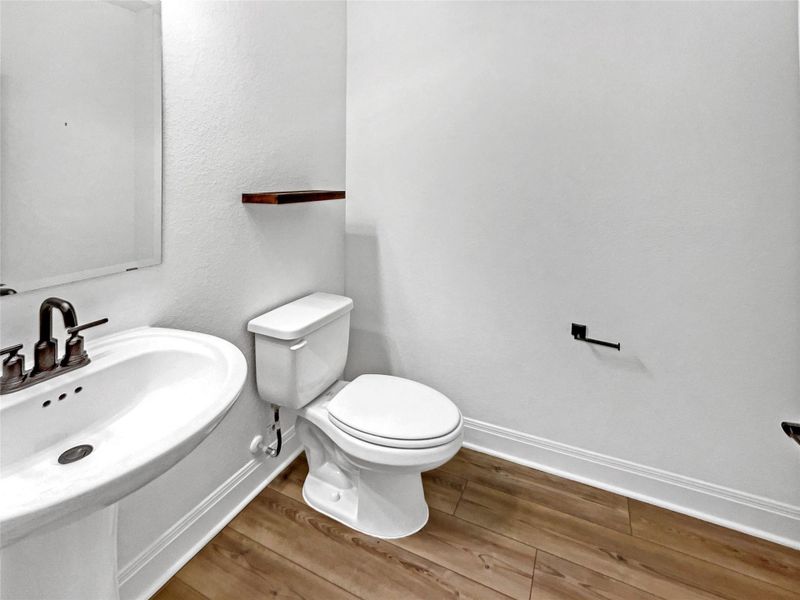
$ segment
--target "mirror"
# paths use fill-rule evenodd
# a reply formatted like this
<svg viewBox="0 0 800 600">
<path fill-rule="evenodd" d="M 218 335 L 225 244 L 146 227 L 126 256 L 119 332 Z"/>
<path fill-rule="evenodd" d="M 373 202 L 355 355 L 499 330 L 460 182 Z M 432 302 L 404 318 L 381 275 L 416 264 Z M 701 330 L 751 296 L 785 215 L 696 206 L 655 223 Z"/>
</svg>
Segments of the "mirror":
<svg viewBox="0 0 800 600">
<path fill-rule="evenodd" d="M 0 280 L 3 295 L 159 264 L 161 260 L 162 119 L 161 114 L 161 30 L 160 3 L 148 0 L 109 0 L 49 1 L 3 0 L 0 4 L 1 99 Z"/>
</svg>

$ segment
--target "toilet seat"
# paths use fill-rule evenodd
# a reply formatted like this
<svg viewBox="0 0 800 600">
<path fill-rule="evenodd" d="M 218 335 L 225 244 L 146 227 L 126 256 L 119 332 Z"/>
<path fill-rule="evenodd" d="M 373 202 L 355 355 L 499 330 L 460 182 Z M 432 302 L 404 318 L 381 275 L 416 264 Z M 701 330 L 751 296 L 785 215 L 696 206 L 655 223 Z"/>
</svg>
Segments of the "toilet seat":
<svg viewBox="0 0 800 600">
<path fill-rule="evenodd" d="M 340 430 L 360 440 L 382 446 L 401 449 L 430 448 L 446 444 L 461 435 L 462 418 L 459 410 L 447 397 L 433 389 L 417 382 L 397 377 L 371 374 L 358 377 L 334 396 L 327 407 L 329 421 Z"/>
</svg>

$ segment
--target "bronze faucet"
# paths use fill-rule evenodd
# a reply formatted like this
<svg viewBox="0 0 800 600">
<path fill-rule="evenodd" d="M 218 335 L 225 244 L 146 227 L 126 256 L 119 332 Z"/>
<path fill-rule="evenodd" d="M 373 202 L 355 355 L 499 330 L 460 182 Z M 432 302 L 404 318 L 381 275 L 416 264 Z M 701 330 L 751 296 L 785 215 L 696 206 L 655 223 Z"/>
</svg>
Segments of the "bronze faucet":
<svg viewBox="0 0 800 600">
<path fill-rule="evenodd" d="M 17 354 L 22 347 L 20 344 L 0 350 L 0 355 L 8 355 L 3 361 L 2 377 L 0 381 L 0 394 L 10 393 L 49 379 L 62 373 L 76 369 L 89 364 L 90 360 L 84 348 L 84 339 L 80 332 L 86 329 L 109 322 L 107 318 L 102 319 L 78 326 L 76 312 L 71 303 L 61 298 L 51 297 L 43 301 L 39 310 L 39 340 L 34 347 L 34 367 L 29 371 L 25 371 L 24 356 Z M 60 311 L 69 336 L 63 358 L 58 359 L 58 343 L 52 334 L 52 313 L 54 308 Z"/>
<path fill-rule="evenodd" d="M 35 376 L 54 369 L 58 366 L 57 361 L 57 341 L 52 335 L 52 315 L 53 309 L 57 309 L 61 312 L 65 327 L 69 328 L 77 326 L 77 318 L 75 310 L 70 302 L 56 297 L 50 297 L 43 301 L 39 309 L 39 339 L 34 348 L 34 366 L 30 376 Z"/>
</svg>

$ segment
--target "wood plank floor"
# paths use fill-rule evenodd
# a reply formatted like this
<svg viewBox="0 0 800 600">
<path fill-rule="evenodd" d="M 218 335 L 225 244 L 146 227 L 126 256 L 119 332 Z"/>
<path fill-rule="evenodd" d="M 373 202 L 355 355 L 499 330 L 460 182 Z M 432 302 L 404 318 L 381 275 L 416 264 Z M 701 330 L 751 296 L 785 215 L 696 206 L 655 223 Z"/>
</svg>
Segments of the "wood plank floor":
<svg viewBox="0 0 800 600">
<path fill-rule="evenodd" d="M 320 600 L 466 599 L 573 600 L 800 600 L 800 552 L 669 511 L 462 448 L 450 462 L 422 477 L 432 516 L 424 529 L 411 537 L 391 541 L 372 539 L 312 510 L 302 500 L 301 488 L 309 467 L 301 455 L 160 590 L 155 600 L 256 600 L 264 598 Z"/>
</svg>

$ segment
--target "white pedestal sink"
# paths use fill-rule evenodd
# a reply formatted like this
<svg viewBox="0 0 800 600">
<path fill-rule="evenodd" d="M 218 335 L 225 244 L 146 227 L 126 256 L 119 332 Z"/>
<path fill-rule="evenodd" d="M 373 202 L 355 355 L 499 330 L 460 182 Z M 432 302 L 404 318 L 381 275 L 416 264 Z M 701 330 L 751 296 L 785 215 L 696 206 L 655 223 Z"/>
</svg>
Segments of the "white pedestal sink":
<svg viewBox="0 0 800 600">
<path fill-rule="evenodd" d="M 213 336 L 177 330 L 144 327 L 108 336 L 86 344 L 92 362 L 85 367 L 0 398 L 0 599 L 93 600 L 118 599 L 116 552 L 116 502 L 168 470 L 199 444 L 221 420 L 240 393 L 247 373 L 245 358 L 234 345 Z M 59 455 L 78 445 L 91 445 L 91 452 L 73 463 L 59 464 Z"/>
</svg>

